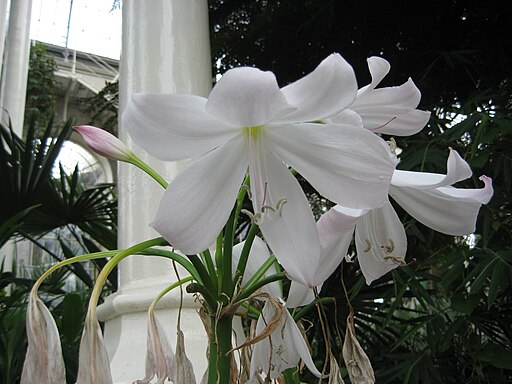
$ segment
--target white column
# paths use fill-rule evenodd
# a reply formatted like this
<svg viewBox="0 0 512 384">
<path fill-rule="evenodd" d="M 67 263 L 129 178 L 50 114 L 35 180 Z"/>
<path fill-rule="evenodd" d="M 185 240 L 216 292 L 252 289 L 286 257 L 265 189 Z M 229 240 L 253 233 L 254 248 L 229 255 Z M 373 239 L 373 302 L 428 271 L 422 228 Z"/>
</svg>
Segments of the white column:
<svg viewBox="0 0 512 384">
<path fill-rule="evenodd" d="M 164 93 L 168 92 L 189 93 L 206 96 L 211 87 L 211 68 L 207 0 L 154 0 L 149 3 L 137 0 L 123 0 L 123 38 L 120 80 L 120 113 L 124 109 L 131 94 L 140 92 Z M 146 348 L 146 312 L 150 302 L 159 291 L 176 280 L 170 261 L 154 257 L 138 257 L 132 256 L 121 263 L 119 274 L 120 291 L 110 297 L 100 309 L 99 315 L 106 320 L 105 337 L 113 374 L 114 383 L 129 383 L 144 376 L 144 368 Z M 152 221 L 163 192 L 162 188 L 136 168 L 120 164 L 118 176 L 119 214 L 119 247 L 124 248 L 159 235 L 147 225 Z M 187 353 L 194 366 L 198 382 L 207 366 L 206 356 L 207 337 L 196 311 L 198 307 L 187 293 L 181 318 L 181 326 L 184 331 Z M 176 326 L 179 291 L 174 291 L 162 300 L 162 309 L 156 314 L 166 328 L 172 344 L 176 342 Z M 161 163 L 140 150 L 131 140 L 121 124 L 119 131 L 121 139 L 134 149 L 138 155 L 168 180 L 176 176 L 180 164 Z"/>
<path fill-rule="evenodd" d="M 10 0 L 0 0 L 0 71 L 2 67 L 4 51 L 6 34 L 7 29 L 8 13 L 9 6 Z"/>
<path fill-rule="evenodd" d="M 32 0 L 12 0 L 10 8 L 9 25 L 7 35 L 0 101 L 0 105 L 8 112 L 11 119 L 14 131 L 20 136 L 22 135 L 24 113 L 30 49 L 30 28 Z"/>
</svg>

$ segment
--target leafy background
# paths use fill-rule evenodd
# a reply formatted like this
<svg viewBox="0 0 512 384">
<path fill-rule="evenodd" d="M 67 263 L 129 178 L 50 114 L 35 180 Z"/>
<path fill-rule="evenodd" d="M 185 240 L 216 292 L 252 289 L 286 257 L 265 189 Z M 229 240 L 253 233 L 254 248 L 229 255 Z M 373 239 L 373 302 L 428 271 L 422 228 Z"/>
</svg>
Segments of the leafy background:
<svg viewBox="0 0 512 384">
<path fill-rule="evenodd" d="M 482 208 L 474 237 L 470 239 L 439 234 L 417 222 L 396 206 L 408 233 L 408 266 L 396 270 L 373 283 L 371 287 L 366 286 L 356 263 L 346 263 L 325 283 L 320 295 L 336 297 L 336 302 L 324 305 L 322 315 L 328 326 L 328 340 L 339 362 L 346 323 L 348 299 L 354 309 L 357 336 L 372 362 L 379 383 L 512 383 L 512 249 L 512 230 L 510 202 L 512 183 L 512 87 L 511 83 L 512 43 L 509 22 L 512 18 L 512 5 L 505 1 L 491 0 L 484 2 L 453 0 L 438 1 L 246 0 L 209 0 L 214 73 L 222 73 L 233 66 L 247 65 L 273 71 L 283 86 L 311 71 L 329 53 L 339 52 L 353 65 L 361 87 L 370 81 L 365 58 L 376 54 L 391 62 L 391 71 L 380 86 L 399 85 L 411 77 L 422 92 L 421 108 L 432 111 L 432 118 L 426 128 L 414 137 L 396 138 L 402 152 L 400 168 L 422 171 L 444 172 L 449 147 L 456 149 L 471 165 L 475 176 L 458 186 L 470 188 L 481 187 L 480 175 L 492 176 L 495 193 L 490 203 Z M 22 236 L 35 240 L 48 231 L 65 226 L 75 228 L 84 250 L 100 246 L 115 248 L 116 213 L 111 185 L 91 190 L 81 184 L 79 174 L 51 180 L 47 173 L 53 151 L 42 139 L 37 146 L 35 138 L 44 136 L 47 129 L 54 129 L 52 135 L 66 135 L 66 128 L 51 125 L 52 63 L 46 62 L 42 53 L 35 50 L 31 67 L 27 121 L 33 121 L 33 128 L 23 140 L 12 138 L 7 127 L 3 128 L 2 164 L 0 182 L 2 195 L 0 241 Z M 58 321 L 66 351 L 69 382 L 74 382 L 78 342 L 89 285 L 94 278 L 78 268 L 55 277 L 45 285 L 43 296 Z M 0 382 L 17 383 L 24 355 L 26 339 L 23 323 L 25 294 L 34 280 L 5 273 L 0 279 Z M 98 97 L 82 101 L 95 122 L 115 131 L 118 89 L 110 84 Z M 310 342 L 319 368 L 325 357 L 325 340 L 318 314 L 311 310 L 305 317 Z M 63 289 L 65 276 L 72 272 L 84 281 L 84 291 L 70 294 Z M 327 202 L 315 193 L 301 180 L 317 213 L 321 212 Z M 55 258 L 71 257 L 79 251 L 62 242 Z M 318 382 L 305 371 L 300 375 L 303 382 Z M 16 179 L 20 190 L 4 188 Z"/>
</svg>

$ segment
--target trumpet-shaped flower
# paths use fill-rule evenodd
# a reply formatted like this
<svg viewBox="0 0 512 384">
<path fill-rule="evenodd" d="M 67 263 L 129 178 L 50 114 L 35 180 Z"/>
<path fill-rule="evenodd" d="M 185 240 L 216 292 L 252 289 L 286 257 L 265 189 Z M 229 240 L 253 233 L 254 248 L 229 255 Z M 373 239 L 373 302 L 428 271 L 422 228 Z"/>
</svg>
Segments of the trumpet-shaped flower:
<svg viewBox="0 0 512 384">
<path fill-rule="evenodd" d="M 420 92 L 411 79 L 400 86 L 375 89 L 377 86 L 388 73 L 391 65 L 385 59 L 378 57 L 369 57 L 367 61 L 372 79 L 371 83 L 358 90 L 356 100 L 345 110 L 327 120 L 331 122 L 350 123 L 361 126 L 374 132 L 400 136 L 407 136 L 419 132 L 429 120 L 430 112 L 416 109 L 420 101 L 421 96 Z"/>
<path fill-rule="evenodd" d="M 389 195 L 412 216 L 425 225 L 442 233 L 453 235 L 469 234 L 474 232 L 478 213 L 482 204 L 488 203 L 493 193 L 491 178 L 484 176 L 480 178 L 484 183 L 484 187 L 480 189 L 462 189 L 453 187 L 452 184 L 468 178 L 472 173 L 470 167 L 455 150 L 450 150 L 446 175 L 440 174 L 396 170 L 393 176 Z M 322 216 L 317 224 L 322 242 L 329 244 L 341 240 L 348 248 L 355 225 L 355 242 L 359 264 L 368 284 L 400 265 L 404 265 L 407 245 L 405 230 L 391 204 L 389 202 L 382 207 L 372 210 L 360 209 L 356 210 L 337 205 Z"/>
<path fill-rule="evenodd" d="M 352 68 L 336 53 L 326 59 L 310 74 L 294 83 L 280 89 L 273 74 L 253 68 L 238 68 L 228 71 L 215 86 L 208 98 L 179 94 L 136 94 L 123 113 L 123 122 L 136 143 L 148 152 L 162 160 L 173 161 L 200 156 L 192 165 L 176 177 L 164 194 L 152 226 L 175 247 L 185 253 L 196 253 L 205 249 L 213 242 L 227 220 L 247 170 L 250 176 L 254 215 L 268 244 L 290 277 L 310 286 L 314 277 L 308 270 L 308 264 L 320 257 L 320 245 L 314 219 L 305 196 L 294 176 L 288 170 L 289 164 L 303 176 L 326 198 L 352 208 L 371 208 L 381 206 L 385 201 L 396 160 L 382 140 L 368 131 L 349 125 L 310 123 L 344 110 L 356 98 L 357 86 Z"/>
<path fill-rule="evenodd" d="M 296 367 L 301 359 L 307 367 L 315 376 L 320 377 L 322 376 L 314 364 L 307 345 L 297 325 L 289 312 L 285 308 L 281 308 L 278 321 L 274 329 L 269 336 L 255 344 L 252 354 L 251 365 L 251 378 L 255 376 L 260 370 L 270 379 L 274 379 L 279 377 L 283 371 L 289 368 Z M 256 326 L 256 334 L 260 334 L 267 326 L 271 319 L 275 318 L 277 310 L 274 306 L 267 302 L 262 310 L 261 314 Z M 284 306 L 284 302 L 278 300 L 279 305 Z"/>
<path fill-rule="evenodd" d="M 88 313 L 85 320 L 84 329 L 80 345 L 79 358 L 79 366 L 76 384 L 112 384 L 112 379 L 108 355 L 105 347 L 101 330 L 95 314 Z"/>
<path fill-rule="evenodd" d="M 66 378 L 64 362 L 62 356 L 62 351 L 57 327 L 53 318 L 49 310 L 38 297 L 36 291 L 30 293 L 27 311 L 27 328 L 28 347 L 21 378 L 21 384 L 30 384 L 34 383 L 49 384 L 66 384 Z"/>
<path fill-rule="evenodd" d="M 153 306 L 151 306 L 149 312 L 147 339 L 147 351 L 145 369 L 146 369 L 145 376 L 142 380 L 135 381 L 134 384 L 149 384 L 152 378 L 156 375 L 157 379 L 157 384 L 163 384 L 168 379 L 172 381 L 176 374 L 176 366 L 175 355 L 162 327 L 156 318 L 155 315 Z"/>
</svg>

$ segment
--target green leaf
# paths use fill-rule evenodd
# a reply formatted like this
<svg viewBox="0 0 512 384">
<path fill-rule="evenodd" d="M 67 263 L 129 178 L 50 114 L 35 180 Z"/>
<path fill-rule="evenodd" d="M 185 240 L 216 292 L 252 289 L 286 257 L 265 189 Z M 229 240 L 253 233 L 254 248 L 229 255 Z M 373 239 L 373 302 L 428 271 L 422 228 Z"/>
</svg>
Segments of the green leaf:
<svg viewBox="0 0 512 384">
<path fill-rule="evenodd" d="M 489 289 L 488 294 L 488 300 L 487 304 L 489 309 L 494 303 L 498 295 L 503 289 L 507 279 L 509 271 L 508 272 L 506 266 L 499 262 L 494 265 L 490 281 Z"/>
<path fill-rule="evenodd" d="M 488 363 L 498 368 L 505 369 L 510 369 L 512 366 L 512 351 L 508 350 L 502 346 L 495 344 L 489 343 L 484 346 L 481 350 L 476 353 L 476 357 L 480 360 Z"/>
<path fill-rule="evenodd" d="M 460 313 L 466 314 L 468 315 L 472 313 L 474 309 L 478 306 L 479 302 L 477 298 L 470 296 L 466 297 L 462 294 L 454 294 L 451 298 L 451 308 L 456 311 Z"/>
<path fill-rule="evenodd" d="M 77 294 L 71 293 L 66 295 L 63 301 L 63 307 L 61 321 L 61 330 L 62 334 L 68 343 L 71 343 L 76 340 L 80 333 L 82 328 L 82 324 L 84 317 L 84 304 L 82 298 Z"/>
</svg>

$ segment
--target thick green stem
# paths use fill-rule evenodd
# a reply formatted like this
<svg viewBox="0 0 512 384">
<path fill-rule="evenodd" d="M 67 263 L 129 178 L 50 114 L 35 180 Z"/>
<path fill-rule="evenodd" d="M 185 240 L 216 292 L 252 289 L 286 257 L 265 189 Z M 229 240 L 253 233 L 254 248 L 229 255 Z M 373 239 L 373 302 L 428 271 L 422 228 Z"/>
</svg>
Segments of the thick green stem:
<svg viewBox="0 0 512 384">
<path fill-rule="evenodd" d="M 212 317 L 211 325 L 212 331 L 210 336 L 209 359 L 208 384 L 231 383 L 230 379 L 232 358 L 231 353 L 227 353 L 232 349 L 232 325 L 233 315 L 225 315 L 218 318 Z"/>
</svg>

